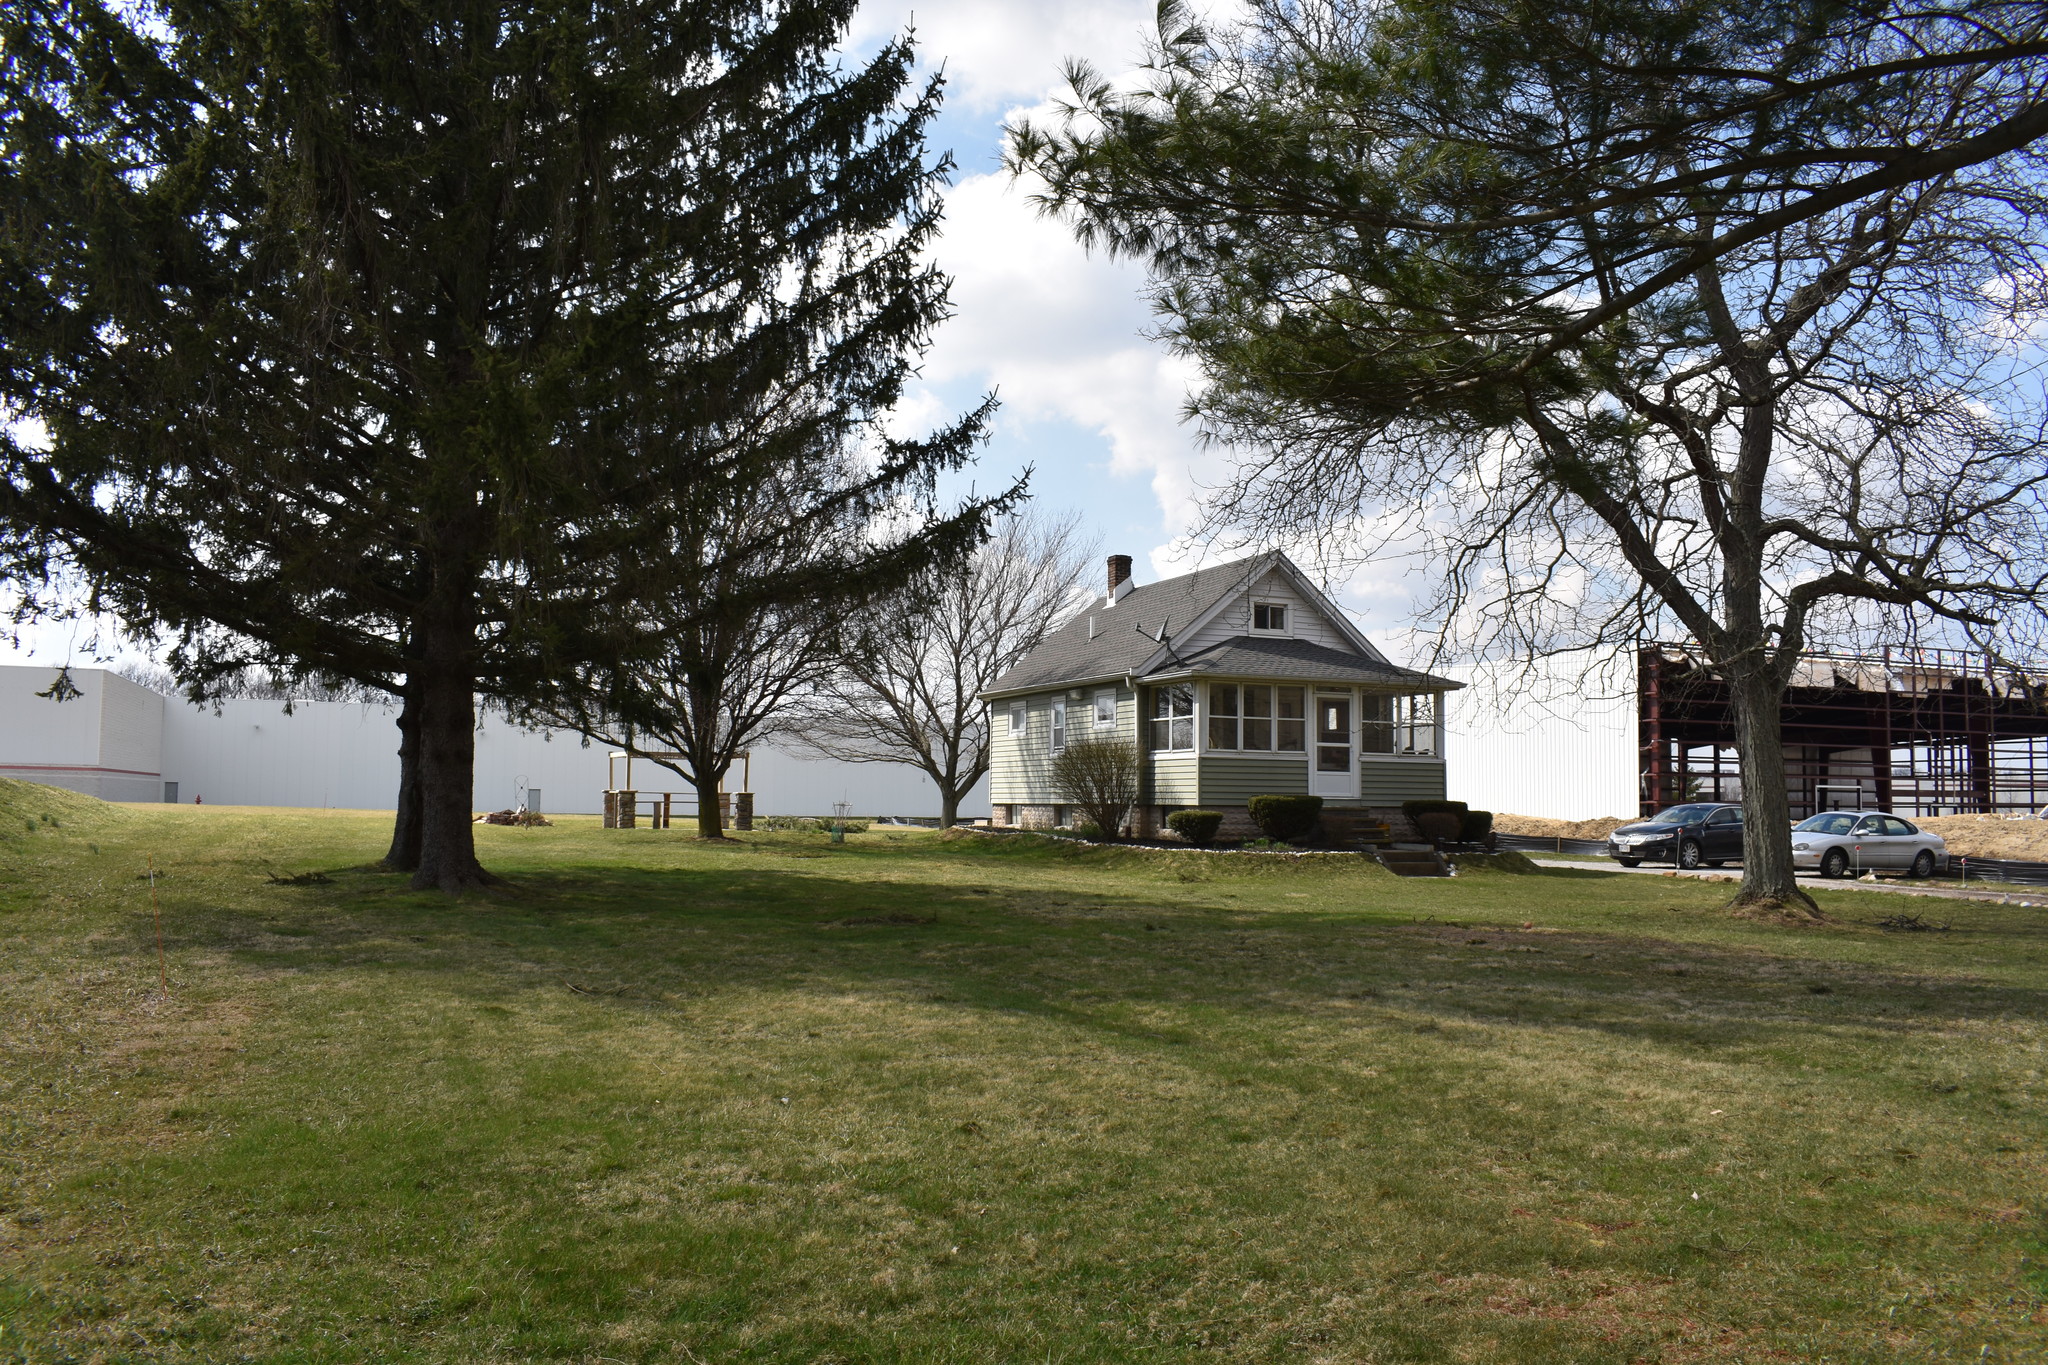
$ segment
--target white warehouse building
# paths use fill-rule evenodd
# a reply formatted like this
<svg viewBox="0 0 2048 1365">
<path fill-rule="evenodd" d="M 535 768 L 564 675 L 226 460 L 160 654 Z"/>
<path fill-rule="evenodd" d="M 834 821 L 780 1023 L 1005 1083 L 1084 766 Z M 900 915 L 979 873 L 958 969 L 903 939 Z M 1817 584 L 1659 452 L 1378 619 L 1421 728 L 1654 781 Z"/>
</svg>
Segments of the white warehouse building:
<svg viewBox="0 0 2048 1365">
<path fill-rule="evenodd" d="M 317 701 L 229 700 L 205 708 L 157 693 L 107 669 L 73 668 L 69 674 L 80 695 L 61 701 L 46 695 L 57 673 L 53 667 L 0 665 L 0 776 L 54 785 L 109 800 L 385 810 L 394 808 L 398 779 L 396 707 L 390 704 Z M 598 813 L 609 780 L 607 750 L 571 731 L 528 731 L 486 712 L 477 731 L 474 809 L 491 811 L 522 803 L 551 813 Z M 814 760 L 764 746 L 728 778 L 727 788 L 737 791 L 744 772 L 762 814 L 822 815 L 843 803 L 864 816 L 936 817 L 940 802 L 932 780 L 911 765 Z M 682 778 L 644 759 L 636 759 L 632 778 L 643 790 L 683 789 Z M 986 818 L 989 808 L 985 779 L 961 805 L 964 818 Z"/>
</svg>

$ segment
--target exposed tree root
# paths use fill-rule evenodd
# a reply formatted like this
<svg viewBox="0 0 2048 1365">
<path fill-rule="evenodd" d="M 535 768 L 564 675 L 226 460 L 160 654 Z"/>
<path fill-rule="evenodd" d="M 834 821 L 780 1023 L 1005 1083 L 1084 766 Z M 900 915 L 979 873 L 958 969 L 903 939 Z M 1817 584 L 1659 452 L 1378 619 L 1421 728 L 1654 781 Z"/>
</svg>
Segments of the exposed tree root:
<svg viewBox="0 0 2048 1365">
<path fill-rule="evenodd" d="M 1813 899 L 1804 892 L 1795 888 L 1783 892 L 1741 891 L 1725 907 L 1739 917 L 1768 922 L 1795 924 L 1825 923 L 1829 920 Z"/>
<path fill-rule="evenodd" d="M 439 890 L 451 896 L 459 896 L 467 892 L 508 887 L 512 884 L 472 862 L 469 866 L 438 869 L 423 867 L 414 873 L 409 886 L 414 890 Z"/>
</svg>

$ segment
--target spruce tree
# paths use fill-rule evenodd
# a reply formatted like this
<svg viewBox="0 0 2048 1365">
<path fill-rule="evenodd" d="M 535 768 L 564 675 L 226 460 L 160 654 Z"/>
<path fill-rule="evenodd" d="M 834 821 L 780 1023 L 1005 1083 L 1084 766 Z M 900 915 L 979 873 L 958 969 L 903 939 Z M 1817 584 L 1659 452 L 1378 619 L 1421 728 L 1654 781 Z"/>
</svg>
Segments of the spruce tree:
<svg viewBox="0 0 2048 1365">
<path fill-rule="evenodd" d="M 118 6 L 89 2 L 11 6 L 0 22 L 0 177 L 0 401 L 19 422 L 0 449 L 7 572 L 31 593 L 61 571 L 134 626 L 173 634 L 180 671 L 197 683 L 250 660 L 399 690 L 410 777 L 392 852 L 421 885 L 457 890 L 484 882 L 469 828 L 476 693 L 530 704 L 585 667 L 650 657 L 658 644 L 630 603 L 669 597 L 675 565 L 660 552 L 712 505 L 806 453 L 870 438 L 945 307 L 945 281 L 921 259 L 937 223 L 938 162 L 924 155 L 939 85 L 915 82 L 907 39 L 850 68 L 835 56 L 855 0 L 693 2 L 264 0 Z M 898 505 L 968 457 L 985 414 L 978 410 L 926 441 L 871 444 L 870 475 L 797 512 L 796 524 Z M 980 536 L 988 504 L 930 512 L 918 527 L 836 578 L 849 593 L 963 552 Z M 744 587 L 753 598 L 832 589 L 795 579 Z"/>
</svg>

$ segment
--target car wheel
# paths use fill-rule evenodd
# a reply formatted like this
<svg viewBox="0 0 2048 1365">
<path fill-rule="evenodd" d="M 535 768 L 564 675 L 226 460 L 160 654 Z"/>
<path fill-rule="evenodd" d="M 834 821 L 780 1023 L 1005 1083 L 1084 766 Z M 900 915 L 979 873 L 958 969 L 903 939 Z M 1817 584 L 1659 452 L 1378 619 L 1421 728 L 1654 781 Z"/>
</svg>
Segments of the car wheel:
<svg viewBox="0 0 2048 1365">
<path fill-rule="evenodd" d="M 1625 868 L 1634 868 L 1640 865 L 1642 859 L 1633 857 L 1619 857 L 1614 860 L 1620 865 Z"/>
<path fill-rule="evenodd" d="M 1695 870 L 1702 865 L 1702 847 L 1696 842 L 1688 840 L 1680 843 L 1677 856 L 1677 867 L 1688 870 Z"/>
<path fill-rule="evenodd" d="M 1918 878 L 1929 878 L 1935 874 L 1936 860 L 1932 851 L 1923 849 L 1916 857 L 1911 867 L 1911 876 Z"/>
<path fill-rule="evenodd" d="M 1821 875 L 1826 878 L 1838 879 L 1847 874 L 1849 860 L 1845 851 L 1839 848 L 1829 850 L 1823 857 L 1820 868 Z"/>
</svg>

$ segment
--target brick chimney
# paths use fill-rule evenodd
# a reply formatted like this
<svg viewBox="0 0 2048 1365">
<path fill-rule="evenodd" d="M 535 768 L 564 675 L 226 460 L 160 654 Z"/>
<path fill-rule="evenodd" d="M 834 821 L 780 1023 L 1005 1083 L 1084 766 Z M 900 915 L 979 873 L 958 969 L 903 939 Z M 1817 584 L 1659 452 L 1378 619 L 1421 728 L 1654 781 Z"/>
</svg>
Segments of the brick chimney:
<svg viewBox="0 0 2048 1365">
<path fill-rule="evenodd" d="M 1131 580 L 1133 558 L 1128 555 L 1112 555 L 1107 558 L 1108 602 L 1113 605 L 1119 597 L 1121 588 Z"/>
</svg>

